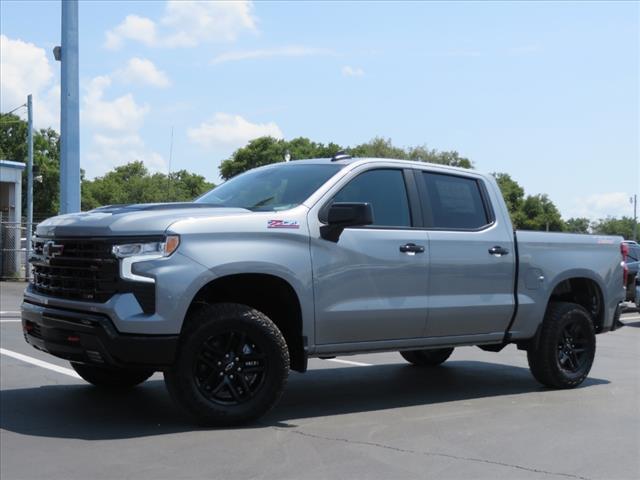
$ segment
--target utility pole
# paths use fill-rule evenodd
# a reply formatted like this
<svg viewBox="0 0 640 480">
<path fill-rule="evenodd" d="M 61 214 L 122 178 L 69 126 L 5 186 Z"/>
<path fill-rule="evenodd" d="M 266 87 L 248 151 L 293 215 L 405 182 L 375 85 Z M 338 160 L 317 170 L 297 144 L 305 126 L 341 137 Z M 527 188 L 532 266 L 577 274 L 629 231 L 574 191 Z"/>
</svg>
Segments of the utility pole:
<svg viewBox="0 0 640 480">
<path fill-rule="evenodd" d="M 62 7 L 61 24 L 61 47 L 57 50 L 56 60 L 61 60 L 61 131 L 60 142 L 61 146 L 60 177 L 60 213 L 70 213 L 80 211 L 80 170 L 79 147 L 79 51 L 78 28 L 78 0 L 61 0 Z"/>
<path fill-rule="evenodd" d="M 26 258 L 25 262 L 27 279 L 31 279 L 31 270 L 29 266 L 29 259 L 31 255 L 32 246 L 33 204 L 33 119 L 32 96 L 30 93 L 27 98 L 28 124 L 28 149 L 27 172 L 27 221 L 26 244 Z"/>
<path fill-rule="evenodd" d="M 634 208 L 633 213 L 633 240 L 637 242 L 637 194 L 633 194 L 633 198 L 630 199 L 633 204 Z"/>
</svg>

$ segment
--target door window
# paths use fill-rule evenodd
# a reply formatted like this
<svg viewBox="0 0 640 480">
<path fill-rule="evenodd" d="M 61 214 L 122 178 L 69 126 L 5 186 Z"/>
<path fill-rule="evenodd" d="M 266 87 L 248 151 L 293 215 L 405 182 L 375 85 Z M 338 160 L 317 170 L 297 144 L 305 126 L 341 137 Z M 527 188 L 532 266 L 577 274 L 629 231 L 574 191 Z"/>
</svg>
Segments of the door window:
<svg viewBox="0 0 640 480">
<path fill-rule="evenodd" d="M 364 172 L 351 181 L 334 197 L 333 202 L 368 202 L 373 206 L 373 226 L 402 227 L 411 227 L 409 203 L 404 178 L 403 171 L 396 169 L 377 169 Z"/>
<path fill-rule="evenodd" d="M 426 226 L 431 228 L 461 230 L 474 230 L 479 229 L 491 223 L 482 196 L 479 184 L 475 179 L 452 175 L 423 172 L 424 188 L 421 193 L 421 203 L 426 216 Z"/>
</svg>

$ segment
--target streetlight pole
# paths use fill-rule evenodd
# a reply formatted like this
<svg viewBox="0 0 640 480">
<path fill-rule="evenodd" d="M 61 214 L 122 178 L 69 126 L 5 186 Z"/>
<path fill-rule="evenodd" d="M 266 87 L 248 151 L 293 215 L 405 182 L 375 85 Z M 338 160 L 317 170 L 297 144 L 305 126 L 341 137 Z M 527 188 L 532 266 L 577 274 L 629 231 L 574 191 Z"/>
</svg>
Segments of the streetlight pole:
<svg viewBox="0 0 640 480">
<path fill-rule="evenodd" d="M 30 93 L 27 98 L 28 124 L 28 149 L 27 172 L 27 221 L 26 244 L 26 258 L 25 262 L 27 279 L 31 279 L 31 271 L 29 265 L 29 258 L 31 254 L 32 245 L 33 203 L 33 119 L 32 96 Z"/>
<path fill-rule="evenodd" d="M 60 142 L 61 146 L 60 179 L 60 213 L 80 212 L 80 170 L 79 147 L 79 52 L 78 29 L 78 0 L 61 0 L 62 7 L 61 24 L 61 47 L 58 51 L 61 64 L 61 131 Z"/>
</svg>

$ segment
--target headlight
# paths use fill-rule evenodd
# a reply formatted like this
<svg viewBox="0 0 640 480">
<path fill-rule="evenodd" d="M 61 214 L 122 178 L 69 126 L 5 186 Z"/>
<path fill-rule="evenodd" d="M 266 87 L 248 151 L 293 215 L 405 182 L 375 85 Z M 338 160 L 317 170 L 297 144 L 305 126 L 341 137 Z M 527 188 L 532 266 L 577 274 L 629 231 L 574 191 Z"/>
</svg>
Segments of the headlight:
<svg viewBox="0 0 640 480">
<path fill-rule="evenodd" d="M 137 256 L 144 256 L 151 255 L 157 258 L 169 256 L 176 250 L 179 245 L 179 236 L 175 235 L 171 235 L 166 237 L 164 242 L 135 243 L 115 245 L 112 247 L 112 251 L 115 256 L 119 258 L 125 258 Z"/>
<path fill-rule="evenodd" d="M 132 268 L 133 264 L 140 262 L 157 259 L 170 256 L 178 248 L 180 240 L 178 235 L 170 235 L 166 237 L 164 242 L 151 242 L 114 245 L 112 249 L 113 254 L 120 259 L 120 277 L 127 280 L 148 283 L 156 283 L 153 278 L 133 273 Z"/>
</svg>

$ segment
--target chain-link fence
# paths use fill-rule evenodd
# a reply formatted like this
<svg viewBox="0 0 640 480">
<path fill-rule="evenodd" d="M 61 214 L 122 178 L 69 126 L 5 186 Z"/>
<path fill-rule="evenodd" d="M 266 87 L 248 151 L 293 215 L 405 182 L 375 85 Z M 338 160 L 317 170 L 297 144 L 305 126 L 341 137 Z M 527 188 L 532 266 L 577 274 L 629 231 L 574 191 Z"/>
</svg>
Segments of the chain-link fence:
<svg viewBox="0 0 640 480">
<path fill-rule="evenodd" d="M 0 280 L 26 280 L 28 275 L 28 262 L 29 252 L 27 252 L 27 241 L 28 229 L 26 217 L 21 218 L 19 222 L 7 216 L 5 212 L 0 211 Z M 38 220 L 39 222 L 45 218 L 40 218 L 36 221 L 34 217 L 32 233 Z"/>
</svg>

